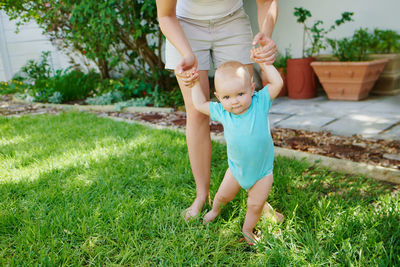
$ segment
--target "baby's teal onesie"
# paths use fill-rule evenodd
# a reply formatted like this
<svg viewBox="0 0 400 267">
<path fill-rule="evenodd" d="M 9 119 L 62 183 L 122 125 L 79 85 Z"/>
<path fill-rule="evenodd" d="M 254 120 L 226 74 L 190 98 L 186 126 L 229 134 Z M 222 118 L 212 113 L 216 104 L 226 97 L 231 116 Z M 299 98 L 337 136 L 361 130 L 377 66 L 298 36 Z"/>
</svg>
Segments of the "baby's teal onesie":
<svg viewBox="0 0 400 267">
<path fill-rule="evenodd" d="M 221 122 L 224 128 L 224 134 L 227 145 L 228 163 L 230 169 L 234 177 L 242 187 L 247 190 L 251 188 L 256 182 L 267 175 L 272 173 L 273 169 L 274 151 L 273 142 L 269 127 L 268 114 L 272 103 L 267 86 L 253 95 L 251 104 L 248 110 L 239 116 L 226 111 L 220 103 L 214 102 L 210 102 L 210 119 Z"/>
</svg>

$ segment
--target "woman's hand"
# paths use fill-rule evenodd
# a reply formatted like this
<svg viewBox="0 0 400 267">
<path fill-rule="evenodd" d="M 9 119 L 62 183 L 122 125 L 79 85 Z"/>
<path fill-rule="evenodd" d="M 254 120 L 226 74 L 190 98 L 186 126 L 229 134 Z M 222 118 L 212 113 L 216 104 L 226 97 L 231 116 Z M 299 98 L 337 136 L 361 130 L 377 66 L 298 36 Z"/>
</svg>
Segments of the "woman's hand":
<svg viewBox="0 0 400 267">
<path fill-rule="evenodd" d="M 257 50 L 252 52 L 251 55 L 251 59 L 257 63 L 259 63 L 272 64 L 275 60 L 277 48 L 275 43 L 272 39 L 268 37 L 263 33 L 260 32 L 254 37 L 252 45 L 255 46 L 259 43 L 260 46 Z"/>
<path fill-rule="evenodd" d="M 196 58 L 194 54 L 190 55 L 182 58 L 182 59 L 178 64 L 176 67 L 175 71 L 175 75 L 183 82 L 185 86 L 190 87 L 192 86 L 194 82 L 199 76 L 197 68 L 198 63 Z"/>
</svg>

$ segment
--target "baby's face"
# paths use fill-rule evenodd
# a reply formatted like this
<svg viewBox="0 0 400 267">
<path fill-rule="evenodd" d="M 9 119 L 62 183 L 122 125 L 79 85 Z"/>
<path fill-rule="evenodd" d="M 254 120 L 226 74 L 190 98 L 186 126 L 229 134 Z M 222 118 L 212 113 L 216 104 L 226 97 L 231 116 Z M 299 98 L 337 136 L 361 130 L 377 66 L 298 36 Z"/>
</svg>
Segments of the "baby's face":
<svg viewBox="0 0 400 267">
<path fill-rule="evenodd" d="M 252 97 L 254 93 L 254 84 L 253 84 L 247 80 L 244 80 L 239 78 L 235 78 L 225 82 L 217 88 L 215 95 L 216 95 L 225 110 L 234 114 L 239 115 L 243 114 L 247 111 L 251 104 Z"/>
</svg>

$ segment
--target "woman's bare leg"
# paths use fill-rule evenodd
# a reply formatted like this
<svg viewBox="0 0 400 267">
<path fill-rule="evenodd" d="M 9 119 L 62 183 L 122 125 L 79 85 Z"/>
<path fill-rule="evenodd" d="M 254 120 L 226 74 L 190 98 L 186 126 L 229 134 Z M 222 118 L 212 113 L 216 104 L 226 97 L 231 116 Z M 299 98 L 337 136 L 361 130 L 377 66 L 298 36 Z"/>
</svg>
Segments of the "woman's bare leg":
<svg viewBox="0 0 400 267">
<path fill-rule="evenodd" d="M 177 77 L 180 88 L 184 99 L 186 112 L 186 137 L 189 156 L 191 166 L 196 185 L 196 198 L 191 206 L 185 211 L 185 219 L 187 220 L 198 215 L 201 211 L 205 202 L 209 199 L 210 172 L 211 162 L 211 141 L 210 134 L 209 117 L 201 113 L 194 108 L 191 95 L 191 88 L 186 87 L 181 80 Z M 199 71 L 200 79 L 200 85 L 207 99 L 209 98 L 209 88 L 208 71 Z"/>
</svg>

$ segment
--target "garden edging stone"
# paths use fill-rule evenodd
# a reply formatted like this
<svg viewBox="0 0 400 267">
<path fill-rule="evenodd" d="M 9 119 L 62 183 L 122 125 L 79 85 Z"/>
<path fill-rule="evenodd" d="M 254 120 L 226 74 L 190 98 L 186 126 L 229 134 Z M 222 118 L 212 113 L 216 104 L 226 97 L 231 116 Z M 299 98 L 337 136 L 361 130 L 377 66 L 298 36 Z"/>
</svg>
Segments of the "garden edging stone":
<svg viewBox="0 0 400 267">
<path fill-rule="evenodd" d="M 362 175 L 377 180 L 396 184 L 400 184 L 400 171 L 394 169 L 362 163 L 360 163 L 342 159 L 338 159 L 309 153 L 301 151 L 278 147 L 275 146 L 275 157 L 280 156 L 297 159 L 298 160 L 305 160 L 310 163 L 313 164 L 317 163 L 324 167 L 328 168 L 334 171 L 357 175 Z M 132 123 L 136 123 L 156 129 L 167 129 L 177 131 L 185 134 L 185 130 L 168 126 L 158 125 L 137 121 L 133 121 L 122 118 L 117 118 L 110 116 L 104 116 L 116 121 Z M 224 136 L 211 133 L 211 139 L 216 142 L 225 144 L 225 140 Z"/>
<path fill-rule="evenodd" d="M 12 101 L 16 103 L 27 104 L 31 104 L 36 106 L 43 107 L 61 108 L 67 110 L 73 109 L 80 111 L 90 111 L 109 112 L 113 112 L 117 111 L 115 105 L 80 105 L 58 104 L 53 104 L 34 102 L 30 102 L 26 101 L 13 97 Z M 165 112 L 170 113 L 175 110 L 172 108 L 152 107 L 142 106 L 132 106 L 121 109 L 124 112 L 132 113 L 137 112 Z"/>
</svg>

